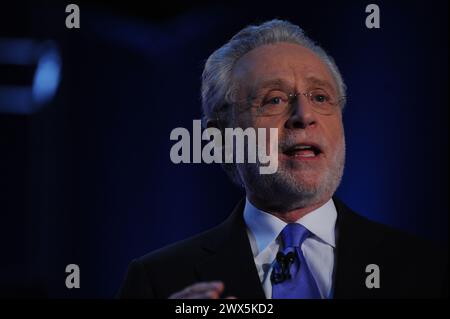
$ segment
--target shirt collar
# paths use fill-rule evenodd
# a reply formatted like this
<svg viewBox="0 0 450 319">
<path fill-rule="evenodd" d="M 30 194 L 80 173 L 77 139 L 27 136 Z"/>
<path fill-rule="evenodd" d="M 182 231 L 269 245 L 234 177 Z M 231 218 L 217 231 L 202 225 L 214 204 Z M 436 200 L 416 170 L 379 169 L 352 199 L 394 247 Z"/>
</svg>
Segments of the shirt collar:
<svg viewBox="0 0 450 319">
<path fill-rule="evenodd" d="M 258 209 L 246 197 L 246 201 L 244 211 L 244 219 L 247 226 L 253 235 L 255 240 L 257 250 L 257 254 L 263 251 L 271 242 L 275 241 L 280 233 L 287 224 L 276 216 Z M 330 200 L 320 207 L 304 216 L 295 222 L 301 224 L 322 241 L 335 248 L 335 226 L 337 215 L 336 208 L 331 198 Z"/>
</svg>

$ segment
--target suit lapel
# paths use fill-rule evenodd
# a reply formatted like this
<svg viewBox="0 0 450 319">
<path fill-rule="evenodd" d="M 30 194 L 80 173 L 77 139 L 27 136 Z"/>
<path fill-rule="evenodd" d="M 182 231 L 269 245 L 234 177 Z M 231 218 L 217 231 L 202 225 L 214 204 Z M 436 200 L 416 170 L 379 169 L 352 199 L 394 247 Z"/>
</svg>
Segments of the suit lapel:
<svg viewBox="0 0 450 319">
<path fill-rule="evenodd" d="M 246 226 L 242 215 L 245 201 L 241 200 L 229 218 L 212 232 L 203 243 L 203 249 L 209 252 L 210 256 L 198 263 L 196 268 L 199 276 L 203 281 L 218 280 L 224 281 L 225 286 L 224 296 L 234 296 L 240 298 L 247 298 L 264 299 L 265 295 L 258 275 L 246 230 Z"/>
<path fill-rule="evenodd" d="M 202 243 L 202 247 L 209 255 L 197 263 L 196 270 L 200 279 L 205 281 L 220 280 L 224 282 L 225 286 L 224 296 L 234 296 L 240 298 L 264 299 L 265 295 L 256 268 L 246 230 L 246 226 L 242 215 L 245 201 L 243 199 L 236 207 L 230 217 L 209 234 Z M 368 292 L 365 282 L 366 275 L 365 268 L 371 262 L 370 253 L 377 245 L 380 239 L 372 230 L 371 223 L 353 212 L 337 198 L 333 198 L 338 213 L 337 222 L 337 239 L 334 284 L 334 299 L 366 297 Z"/>
<path fill-rule="evenodd" d="M 365 280 L 367 275 L 365 271 L 366 266 L 372 262 L 371 258 L 371 253 L 378 243 L 380 239 L 372 230 L 371 223 L 362 217 L 353 212 L 337 198 L 333 198 L 338 213 L 337 222 L 337 238 L 336 261 L 334 287 L 334 298 L 359 298 L 368 296 L 368 290 L 365 284 Z"/>
</svg>

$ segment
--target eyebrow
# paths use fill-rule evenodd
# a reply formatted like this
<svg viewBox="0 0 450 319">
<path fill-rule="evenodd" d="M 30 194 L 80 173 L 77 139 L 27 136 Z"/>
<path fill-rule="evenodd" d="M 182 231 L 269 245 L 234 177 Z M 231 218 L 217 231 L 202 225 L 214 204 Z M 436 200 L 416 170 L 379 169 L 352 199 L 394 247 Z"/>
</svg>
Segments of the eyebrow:
<svg viewBox="0 0 450 319">
<path fill-rule="evenodd" d="M 320 86 L 327 87 L 333 91 L 333 92 L 337 93 L 337 91 L 335 87 L 327 81 L 325 80 L 323 80 L 313 76 L 310 76 L 306 78 L 307 82 L 308 82 L 314 85 Z"/>
<path fill-rule="evenodd" d="M 283 88 L 292 88 L 292 85 L 286 81 L 280 78 L 275 78 L 277 79 L 272 79 L 264 81 L 258 86 L 253 87 L 251 91 L 252 91 L 252 95 L 253 95 L 257 92 L 263 89 L 276 87 Z M 323 80 L 314 76 L 310 76 L 306 78 L 308 85 L 314 85 L 328 88 L 335 92 L 336 92 L 336 90 L 332 84 L 325 80 Z"/>
<path fill-rule="evenodd" d="M 286 81 L 280 78 L 275 78 L 277 79 L 272 79 L 264 81 L 262 83 L 257 86 L 253 86 L 251 89 L 251 95 L 253 98 L 256 94 L 262 90 L 269 88 L 280 88 L 287 89 L 287 88 L 291 89 L 292 85 Z"/>
</svg>

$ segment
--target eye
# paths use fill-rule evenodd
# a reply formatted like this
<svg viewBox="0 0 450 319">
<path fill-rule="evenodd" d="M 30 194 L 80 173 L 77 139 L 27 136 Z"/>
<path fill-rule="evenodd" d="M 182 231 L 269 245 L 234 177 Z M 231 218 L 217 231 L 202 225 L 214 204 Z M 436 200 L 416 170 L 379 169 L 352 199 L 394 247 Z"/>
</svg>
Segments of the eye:
<svg viewBox="0 0 450 319">
<path fill-rule="evenodd" d="M 265 106 L 277 106 L 286 104 L 286 103 L 288 100 L 288 95 L 282 92 L 272 92 L 272 94 L 269 94 L 263 101 L 262 105 Z"/>
<path fill-rule="evenodd" d="M 280 104 L 282 101 L 281 97 L 273 97 L 275 98 L 271 98 L 268 102 L 267 104 Z"/>
<path fill-rule="evenodd" d="M 330 101 L 330 99 L 327 93 L 323 92 L 311 92 L 311 98 L 312 102 L 321 104 L 326 103 Z"/>
</svg>

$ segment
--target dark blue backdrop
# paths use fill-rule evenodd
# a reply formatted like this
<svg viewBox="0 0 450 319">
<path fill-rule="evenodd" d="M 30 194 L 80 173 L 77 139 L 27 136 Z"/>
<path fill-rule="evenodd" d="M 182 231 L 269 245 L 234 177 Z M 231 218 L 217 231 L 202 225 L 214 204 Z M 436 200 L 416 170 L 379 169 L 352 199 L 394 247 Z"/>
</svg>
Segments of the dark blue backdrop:
<svg viewBox="0 0 450 319">
<path fill-rule="evenodd" d="M 196 164 L 176 165 L 170 161 L 169 152 L 173 142 L 168 139 L 171 130 L 179 126 L 191 128 L 193 119 L 200 119 L 200 77 L 205 59 L 243 26 L 278 17 L 297 23 L 334 56 L 348 86 L 348 102 L 344 117 L 347 140 L 347 159 L 344 180 L 337 193 L 350 207 L 371 219 L 444 243 L 448 240 L 448 1 L 376 1 L 381 10 L 381 30 L 369 29 L 364 26 L 366 1 L 304 1 L 234 4 L 222 2 L 201 2 L 179 5 L 169 1 L 162 7 L 155 7 L 79 2 L 81 11 L 81 30 L 65 29 L 65 5 L 20 2 L 2 9 L 0 13 L 0 38 L 23 37 L 55 40 L 62 56 L 62 80 L 54 101 L 38 112 L 30 115 L 0 114 L 0 247 L 2 259 L 0 265 L 0 294 L 12 296 L 86 297 L 112 297 L 119 287 L 130 259 L 204 230 L 222 221 L 242 196 L 217 165 Z M 71 262 L 81 267 L 81 289 L 68 290 L 65 286 L 65 266 Z"/>
</svg>

